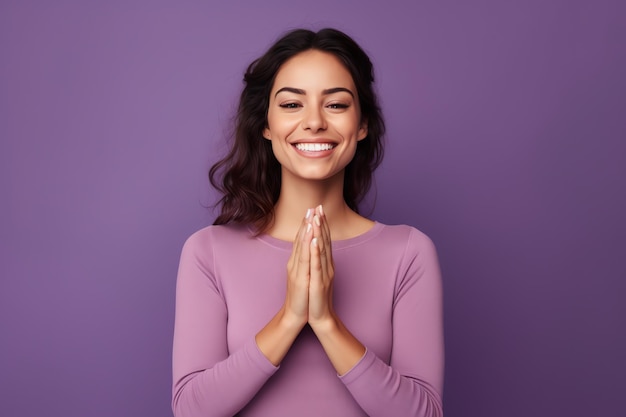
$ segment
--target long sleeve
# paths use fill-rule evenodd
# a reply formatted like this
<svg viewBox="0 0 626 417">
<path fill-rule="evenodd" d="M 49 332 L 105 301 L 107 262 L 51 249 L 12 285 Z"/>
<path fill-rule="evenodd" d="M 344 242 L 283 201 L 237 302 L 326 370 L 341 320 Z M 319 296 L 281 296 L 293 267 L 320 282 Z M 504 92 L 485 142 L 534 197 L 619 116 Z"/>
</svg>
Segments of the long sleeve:
<svg viewBox="0 0 626 417">
<path fill-rule="evenodd" d="M 343 417 L 440 417 L 443 363 L 441 280 L 436 253 L 432 242 L 421 232 L 406 225 L 388 226 L 377 223 L 370 231 L 354 238 L 332 242 L 336 272 L 333 297 L 337 313 L 347 327 L 367 348 L 366 354 L 351 370 L 339 378 L 313 331 L 305 326 L 278 368 L 273 366 L 257 347 L 254 337 L 279 309 L 286 296 L 285 269 L 293 244 L 265 235 L 255 236 L 244 226 L 211 226 L 193 234 L 183 246 L 177 280 L 173 360 L 173 409 L 176 417 L 239 416 L 243 417 L 339 415 Z"/>
<path fill-rule="evenodd" d="M 440 270 L 435 247 L 428 237 L 415 229 L 411 229 L 405 253 L 401 263 L 395 289 L 392 319 L 392 348 L 389 366 L 369 349 L 361 360 L 347 373 L 340 378 L 357 402 L 370 417 L 414 416 L 419 417 L 439 417 L 443 416 L 441 395 L 443 386 L 444 349 L 443 340 L 442 287 Z"/>
<path fill-rule="evenodd" d="M 228 313 L 220 284 L 214 273 L 215 268 L 212 243 L 207 233 L 196 233 L 189 238 L 182 251 L 177 281 L 176 298 L 176 312 L 173 351 L 173 393 L 172 408 L 176 417 L 217 416 L 232 416 L 247 404 L 277 369 L 261 354 L 252 336 L 241 348 L 234 352 L 229 352 L 227 345 L 227 325 Z"/>
</svg>

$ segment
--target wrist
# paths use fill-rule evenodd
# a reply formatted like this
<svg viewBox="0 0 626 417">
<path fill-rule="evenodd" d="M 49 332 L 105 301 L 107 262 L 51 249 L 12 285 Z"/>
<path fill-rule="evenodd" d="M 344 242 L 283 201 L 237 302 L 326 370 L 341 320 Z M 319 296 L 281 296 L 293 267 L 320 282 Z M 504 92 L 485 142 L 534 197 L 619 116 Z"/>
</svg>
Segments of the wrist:
<svg viewBox="0 0 626 417">
<path fill-rule="evenodd" d="M 331 334 L 338 331 L 342 327 L 335 316 L 331 314 L 327 317 L 308 321 L 309 324 L 312 329 L 318 336 L 322 335 Z"/>
<path fill-rule="evenodd" d="M 290 311 L 283 307 L 279 314 L 279 326 L 288 332 L 299 332 L 307 323 L 307 318 L 299 316 Z"/>
</svg>

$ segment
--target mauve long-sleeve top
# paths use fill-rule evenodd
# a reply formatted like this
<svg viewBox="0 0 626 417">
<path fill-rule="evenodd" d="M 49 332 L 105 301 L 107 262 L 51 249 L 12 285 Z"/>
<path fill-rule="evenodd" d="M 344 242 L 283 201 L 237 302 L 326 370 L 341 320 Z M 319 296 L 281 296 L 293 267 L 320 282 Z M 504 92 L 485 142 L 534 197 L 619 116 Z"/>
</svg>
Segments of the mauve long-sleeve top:
<svg viewBox="0 0 626 417">
<path fill-rule="evenodd" d="M 254 237 L 249 228 L 242 226 L 210 226 L 192 234 L 183 247 L 177 280 L 176 309 L 173 354 L 173 409 L 176 417 L 240 416 L 281 417 L 306 416 L 441 417 L 444 356 L 442 314 L 442 282 L 436 251 L 432 241 L 417 229 L 404 225 L 392 226 L 376 223 L 368 232 L 354 238 L 331 242 L 335 266 L 334 305 L 336 313 L 350 331 L 366 348 L 364 356 L 344 375 L 337 374 L 312 330 L 306 325 L 279 366 L 274 366 L 257 347 L 254 337 L 278 311 L 284 302 L 286 290 L 286 266 L 293 244 L 265 235 Z"/>
</svg>

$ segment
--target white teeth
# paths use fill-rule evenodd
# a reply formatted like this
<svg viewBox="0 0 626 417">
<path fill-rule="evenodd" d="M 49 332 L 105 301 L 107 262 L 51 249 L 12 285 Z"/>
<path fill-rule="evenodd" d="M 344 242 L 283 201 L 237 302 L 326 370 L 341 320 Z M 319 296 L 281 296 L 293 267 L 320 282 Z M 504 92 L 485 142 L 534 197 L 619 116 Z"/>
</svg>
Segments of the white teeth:
<svg viewBox="0 0 626 417">
<path fill-rule="evenodd" d="M 325 143 L 296 143 L 296 148 L 302 151 L 313 152 L 325 151 L 334 148 L 335 144 Z"/>
</svg>

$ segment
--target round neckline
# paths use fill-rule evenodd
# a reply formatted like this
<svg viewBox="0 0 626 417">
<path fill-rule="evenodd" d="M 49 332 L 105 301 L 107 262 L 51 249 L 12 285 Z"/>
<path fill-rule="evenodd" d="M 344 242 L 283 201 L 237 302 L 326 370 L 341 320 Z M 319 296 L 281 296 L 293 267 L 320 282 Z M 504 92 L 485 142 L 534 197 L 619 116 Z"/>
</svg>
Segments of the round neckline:
<svg viewBox="0 0 626 417">
<path fill-rule="evenodd" d="M 376 236 L 384 228 L 384 224 L 374 221 L 374 225 L 362 234 L 346 239 L 332 241 L 332 246 L 333 250 L 339 250 L 358 245 L 367 241 Z M 267 234 L 261 234 L 255 238 L 276 248 L 292 251 L 293 246 L 293 242 L 276 238 Z M 249 227 L 249 231 L 251 231 Z"/>
</svg>

